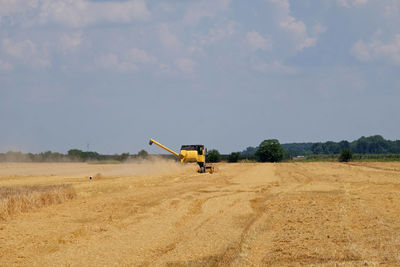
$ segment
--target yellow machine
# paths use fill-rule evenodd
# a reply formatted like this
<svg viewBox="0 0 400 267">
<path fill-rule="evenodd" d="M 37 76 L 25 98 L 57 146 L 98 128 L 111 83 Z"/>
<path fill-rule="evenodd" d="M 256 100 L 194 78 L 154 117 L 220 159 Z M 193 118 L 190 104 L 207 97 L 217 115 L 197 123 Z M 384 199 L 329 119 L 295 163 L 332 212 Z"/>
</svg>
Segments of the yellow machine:
<svg viewBox="0 0 400 267">
<path fill-rule="evenodd" d="M 207 172 L 212 173 L 214 172 L 214 167 L 212 166 L 206 165 L 206 150 L 203 145 L 182 145 L 181 147 L 180 154 L 172 150 L 156 141 L 152 139 L 150 139 L 149 145 L 155 144 L 171 153 L 180 159 L 181 162 L 197 162 L 200 168 L 198 172 L 203 173 Z"/>
</svg>

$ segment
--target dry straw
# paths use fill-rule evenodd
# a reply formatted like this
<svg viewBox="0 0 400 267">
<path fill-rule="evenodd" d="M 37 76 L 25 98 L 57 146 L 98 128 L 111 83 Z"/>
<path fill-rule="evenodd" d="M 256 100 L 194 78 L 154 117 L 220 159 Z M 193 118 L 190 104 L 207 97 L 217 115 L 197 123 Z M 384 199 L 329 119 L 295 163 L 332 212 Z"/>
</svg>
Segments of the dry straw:
<svg viewBox="0 0 400 267">
<path fill-rule="evenodd" d="M 15 215 L 24 212 L 49 205 L 61 203 L 76 196 L 76 193 L 72 185 L 51 185 L 47 186 L 33 186 L 11 187 L 0 187 L 0 221 L 4 221 L 9 219 Z"/>
</svg>

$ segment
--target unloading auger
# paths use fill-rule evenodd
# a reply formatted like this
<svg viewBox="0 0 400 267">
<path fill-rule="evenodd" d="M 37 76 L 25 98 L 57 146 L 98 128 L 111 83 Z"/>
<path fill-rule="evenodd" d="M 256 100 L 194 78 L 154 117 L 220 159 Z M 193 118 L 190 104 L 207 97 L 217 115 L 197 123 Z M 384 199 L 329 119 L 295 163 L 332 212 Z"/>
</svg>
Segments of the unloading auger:
<svg viewBox="0 0 400 267">
<path fill-rule="evenodd" d="M 197 162 L 200 168 L 198 171 L 200 173 L 213 173 L 214 171 L 214 167 L 206 164 L 206 150 L 203 145 L 182 145 L 181 147 L 180 154 L 172 150 L 158 142 L 153 139 L 150 139 L 149 144 L 150 145 L 155 144 L 169 152 L 179 158 L 181 162 Z"/>
</svg>

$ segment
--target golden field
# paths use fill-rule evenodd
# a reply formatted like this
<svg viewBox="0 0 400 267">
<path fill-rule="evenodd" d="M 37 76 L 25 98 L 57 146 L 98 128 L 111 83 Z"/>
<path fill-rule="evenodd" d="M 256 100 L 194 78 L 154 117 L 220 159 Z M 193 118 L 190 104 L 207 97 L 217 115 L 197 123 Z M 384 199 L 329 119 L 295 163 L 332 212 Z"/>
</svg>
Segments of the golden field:
<svg viewBox="0 0 400 267">
<path fill-rule="evenodd" d="M 35 200 L 24 204 L 24 208 L 7 210 L 7 216 L 0 217 L 0 266 L 116 266 L 280 266 L 284 265 L 355 266 L 400 265 L 400 163 L 338 163 L 332 162 L 263 164 L 259 163 L 217 164 L 215 174 L 197 174 L 195 165 L 186 165 L 165 161 L 103 165 L 80 163 L 0 163 L 0 203 L 6 203 L 12 194 L 28 198 L 44 190 L 48 194 L 60 195 L 59 188 L 68 188 L 67 197 L 47 196 L 57 201 Z"/>
</svg>

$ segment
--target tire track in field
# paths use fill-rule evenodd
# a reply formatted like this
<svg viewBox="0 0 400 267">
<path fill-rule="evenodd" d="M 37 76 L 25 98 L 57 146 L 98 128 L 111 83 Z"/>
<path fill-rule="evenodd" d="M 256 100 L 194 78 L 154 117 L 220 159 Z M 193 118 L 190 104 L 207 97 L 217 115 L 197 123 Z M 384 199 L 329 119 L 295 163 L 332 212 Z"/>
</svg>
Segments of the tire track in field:
<svg viewBox="0 0 400 267">
<path fill-rule="evenodd" d="M 255 242 L 262 240 L 262 242 L 268 243 L 271 235 L 264 230 L 264 222 L 268 219 L 266 218 L 268 207 L 267 203 L 275 194 L 270 193 L 271 189 L 281 186 L 277 179 L 271 177 L 278 177 L 276 168 L 272 165 L 273 168 L 270 168 L 270 173 L 265 176 L 265 183 L 262 179 L 254 177 L 258 180 L 258 185 L 253 185 L 248 189 L 252 188 L 254 190 L 247 190 L 254 193 L 254 197 L 248 200 L 250 206 L 254 213 L 247 220 L 238 239 L 225 249 L 223 253 L 219 255 L 219 259 L 218 266 L 258 266 L 257 259 L 253 259 L 249 254 L 254 248 Z M 248 172 L 241 176 L 245 177 L 250 176 L 259 176 L 258 169 L 246 171 Z M 246 188 L 241 190 L 246 191 Z"/>
<path fill-rule="evenodd" d="M 226 266 L 246 265 L 249 266 L 257 266 L 248 256 L 248 252 L 251 248 L 252 244 L 257 237 L 258 239 L 259 229 L 260 225 L 264 219 L 266 208 L 267 210 L 265 203 L 269 197 L 265 196 L 263 197 L 258 197 L 250 200 L 251 206 L 255 212 L 255 214 L 249 218 L 243 229 L 238 241 L 227 248 L 220 256 L 219 265 Z M 268 242 L 268 239 L 263 241 Z"/>
</svg>

